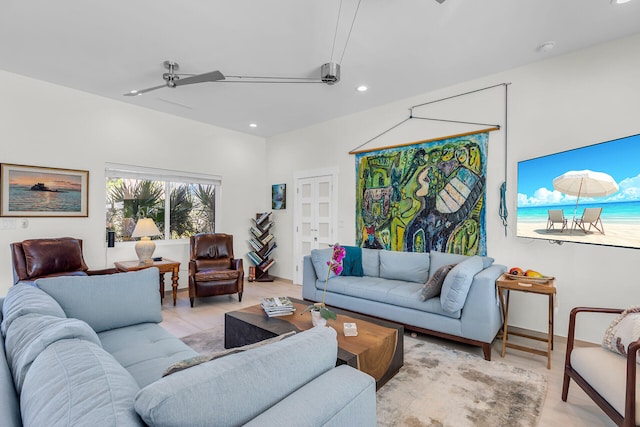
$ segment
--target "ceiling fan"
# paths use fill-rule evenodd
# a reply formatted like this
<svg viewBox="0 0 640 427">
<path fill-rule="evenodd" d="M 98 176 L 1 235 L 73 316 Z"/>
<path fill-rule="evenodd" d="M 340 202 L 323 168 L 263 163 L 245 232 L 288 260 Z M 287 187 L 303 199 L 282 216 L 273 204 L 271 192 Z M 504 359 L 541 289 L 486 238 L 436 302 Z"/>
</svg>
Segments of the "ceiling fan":
<svg viewBox="0 0 640 427">
<path fill-rule="evenodd" d="M 323 64 L 320 68 L 320 76 L 318 79 L 298 77 L 251 76 L 226 76 L 217 70 L 197 75 L 175 73 L 180 68 L 177 62 L 166 60 L 163 64 L 168 71 L 162 74 L 165 83 L 161 85 L 139 90 L 133 90 L 123 95 L 126 96 L 137 96 L 158 89 L 166 87 L 174 88 L 178 86 L 209 82 L 240 83 L 323 83 L 328 85 L 332 85 L 338 83 L 340 79 L 340 64 L 331 62 Z"/>
</svg>

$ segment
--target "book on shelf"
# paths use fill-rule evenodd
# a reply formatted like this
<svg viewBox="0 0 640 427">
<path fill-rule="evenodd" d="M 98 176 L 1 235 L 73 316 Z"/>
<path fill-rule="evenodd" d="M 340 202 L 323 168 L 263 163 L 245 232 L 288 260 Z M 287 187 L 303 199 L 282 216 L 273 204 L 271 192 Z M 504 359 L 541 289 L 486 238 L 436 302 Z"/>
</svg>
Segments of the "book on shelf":
<svg viewBox="0 0 640 427">
<path fill-rule="evenodd" d="M 256 224 L 260 225 L 261 224 L 272 214 L 269 212 L 263 212 L 260 217 L 256 219 Z"/>
<path fill-rule="evenodd" d="M 275 265 L 275 260 L 273 259 L 267 259 L 269 260 L 265 260 L 262 264 L 258 265 L 258 266 L 261 270 L 266 272 L 274 263 Z"/>
<path fill-rule="evenodd" d="M 270 234 L 268 235 L 262 239 L 261 238 L 261 243 L 264 245 L 268 244 L 274 237 L 273 234 Z"/>
<path fill-rule="evenodd" d="M 266 314 L 270 317 L 274 317 L 287 315 L 291 314 L 296 311 L 296 310 L 292 303 L 288 297 L 266 297 L 261 299 L 261 305 Z"/>
<path fill-rule="evenodd" d="M 257 227 L 253 225 L 250 228 L 250 233 L 258 239 L 259 239 L 267 232 L 261 230 Z"/>
<path fill-rule="evenodd" d="M 269 256 L 277 246 L 277 243 L 273 242 L 268 248 L 263 255 L 265 257 L 263 258 L 268 258 Z"/>
<path fill-rule="evenodd" d="M 251 238 L 247 241 L 249 241 L 249 243 L 256 251 L 260 251 L 264 246 L 261 242 L 254 238 Z"/>
<path fill-rule="evenodd" d="M 274 224 L 274 222 L 273 221 L 269 221 L 268 223 L 261 225 L 261 227 L 260 227 L 264 233 L 265 232 L 268 231 Z"/>
<path fill-rule="evenodd" d="M 250 251 L 247 255 L 253 263 L 257 266 L 263 262 L 264 260 L 255 253 L 256 252 Z"/>
</svg>

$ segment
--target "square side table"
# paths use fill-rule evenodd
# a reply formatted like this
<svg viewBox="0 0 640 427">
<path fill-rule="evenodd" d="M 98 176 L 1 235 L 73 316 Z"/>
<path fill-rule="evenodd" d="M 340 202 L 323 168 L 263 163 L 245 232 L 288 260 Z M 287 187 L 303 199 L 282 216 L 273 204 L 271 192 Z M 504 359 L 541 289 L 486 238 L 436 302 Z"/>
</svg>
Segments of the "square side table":
<svg viewBox="0 0 640 427">
<path fill-rule="evenodd" d="M 545 283 L 538 283 L 525 277 L 521 279 L 512 279 L 503 274 L 496 281 L 504 321 L 503 332 L 503 339 L 501 357 L 505 357 L 506 348 L 511 348 L 547 357 L 547 368 L 550 369 L 551 365 L 551 351 L 553 350 L 554 330 L 554 299 L 556 292 L 555 279 L 550 279 Z M 511 291 L 516 291 L 543 295 L 547 295 L 549 299 L 548 316 L 548 329 L 546 337 L 540 337 L 518 332 L 508 332 L 509 297 Z M 545 351 L 508 342 L 508 336 L 509 334 L 539 341 L 547 342 L 547 351 Z"/>
</svg>

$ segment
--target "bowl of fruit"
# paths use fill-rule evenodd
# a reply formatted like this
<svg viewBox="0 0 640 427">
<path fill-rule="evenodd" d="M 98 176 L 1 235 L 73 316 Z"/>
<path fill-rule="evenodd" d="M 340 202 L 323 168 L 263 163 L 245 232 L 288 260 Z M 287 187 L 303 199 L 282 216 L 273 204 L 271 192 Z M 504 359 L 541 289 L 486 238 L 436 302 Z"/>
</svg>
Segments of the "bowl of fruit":
<svg viewBox="0 0 640 427">
<path fill-rule="evenodd" d="M 518 267 L 510 268 L 508 273 L 506 273 L 507 278 L 515 280 L 521 280 L 529 282 L 538 283 L 546 283 L 550 280 L 555 278 L 551 276 L 546 276 L 539 272 L 531 269 L 524 270 L 524 269 Z"/>
</svg>

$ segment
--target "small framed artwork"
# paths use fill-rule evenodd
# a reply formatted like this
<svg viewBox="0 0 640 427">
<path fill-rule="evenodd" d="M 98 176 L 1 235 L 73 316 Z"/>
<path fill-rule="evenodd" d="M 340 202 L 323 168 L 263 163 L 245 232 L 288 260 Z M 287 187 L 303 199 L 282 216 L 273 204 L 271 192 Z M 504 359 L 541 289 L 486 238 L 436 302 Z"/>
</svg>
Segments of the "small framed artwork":
<svg viewBox="0 0 640 427">
<path fill-rule="evenodd" d="M 272 209 L 275 210 L 286 209 L 286 184 L 277 184 L 272 186 Z"/>
<path fill-rule="evenodd" d="M 9 164 L 0 164 L 0 216 L 9 217 L 88 217 L 88 183 L 89 171 L 43 167 Z"/>
</svg>

